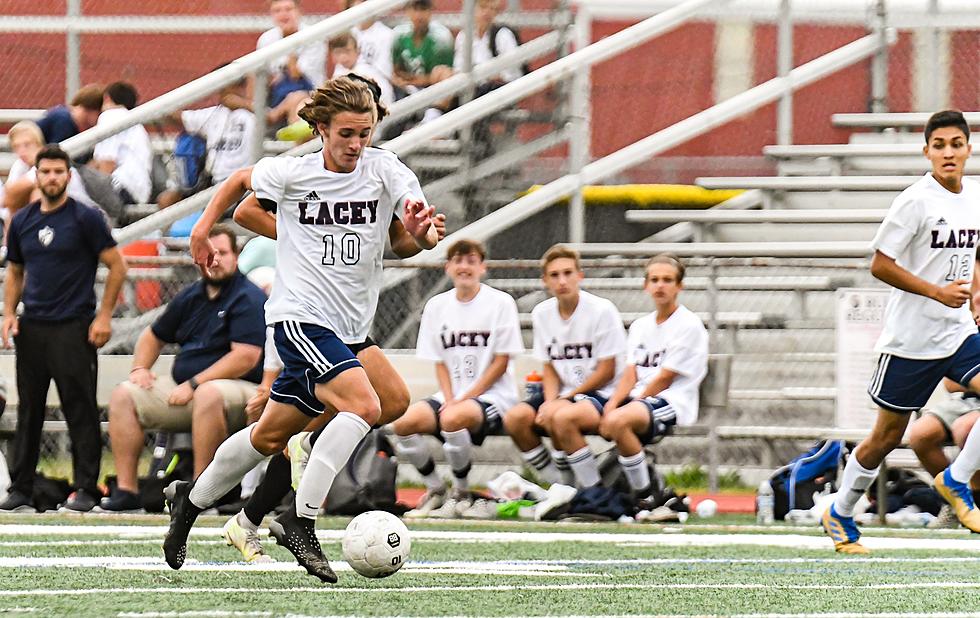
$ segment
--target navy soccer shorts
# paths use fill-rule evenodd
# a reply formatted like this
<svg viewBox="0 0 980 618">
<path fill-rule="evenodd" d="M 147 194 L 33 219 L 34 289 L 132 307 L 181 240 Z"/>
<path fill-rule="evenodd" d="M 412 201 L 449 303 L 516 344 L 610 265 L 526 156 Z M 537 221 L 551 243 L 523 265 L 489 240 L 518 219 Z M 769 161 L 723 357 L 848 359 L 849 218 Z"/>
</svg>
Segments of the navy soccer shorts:
<svg viewBox="0 0 980 618">
<path fill-rule="evenodd" d="M 875 371 L 868 389 L 869 394 L 876 404 L 885 409 L 898 413 L 909 413 L 917 411 L 924 406 L 943 377 L 947 377 L 968 388 L 969 383 L 980 371 L 980 334 L 973 334 L 964 341 L 953 355 L 942 359 L 919 360 L 902 358 L 889 354 L 881 354 Z"/>
<path fill-rule="evenodd" d="M 497 406 L 486 400 L 479 398 L 470 399 L 480 406 L 483 417 L 479 427 L 470 431 L 472 444 L 478 446 L 482 445 L 488 435 L 499 435 L 502 430 L 502 417 L 503 411 L 499 410 Z M 440 415 L 440 409 L 443 403 L 434 397 L 423 400 L 432 410 L 436 420 L 436 431 L 435 436 L 442 442 Z"/>
<path fill-rule="evenodd" d="M 284 321 L 274 324 L 274 339 L 277 351 L 283 363 L 283 369 L 271 388 L 270 398 L 278 402 L 292 405 L 311 417 L 316 417 L 324 412 L 324 404 L 316 397 L 315 386 L 329 381 L 345 370 L 362 366 L 351 347 L 341 341 L 333 331 L 321 326 L 293 321 Z"/>
<path fill-rule="evenodd" d="M 655 444 L 671 433 L 672 429 L 676 424 L 676 414 L 670 403 L 659 397 L 647 397 L 642 399 L 635 400 L 644 404 L 648 409 L 650 416 L 649 425 L 646 431 L 638 435 L 639 440 L 645 445 Z"/>
</svg>

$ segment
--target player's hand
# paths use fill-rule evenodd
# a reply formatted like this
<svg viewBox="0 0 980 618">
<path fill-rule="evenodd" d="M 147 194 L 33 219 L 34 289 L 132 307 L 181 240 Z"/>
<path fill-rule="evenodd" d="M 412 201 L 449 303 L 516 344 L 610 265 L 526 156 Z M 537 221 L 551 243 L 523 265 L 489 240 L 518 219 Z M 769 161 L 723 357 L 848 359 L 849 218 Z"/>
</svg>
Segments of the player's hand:
<svg viewBox="0 0 980 618">
<path fill-rule="evenodd" d="M 150 390 L 153 386 L 156 377 L 149 369 L 140 367 L 133 370 L 129 376 L 129 381 L 139 387 L 146 390 Z"/>
<path fill-rule="evenodd" d="M 270 397 L 270 392 L 268 388 L 259 385 L 254 396 L 249 399 L 245 406 L 246 420 L 247 425 L 258 421 Z"/>
<path fill-rule="evenodd" d="M 969 287 L 970 281 L 963 279 L 958 279 L 938 289 L 936 293 L 935 300 L 949 307 L 958 308 L 962 306 L 969 300 L 971 295 Z"/>
<path fill-rule="evenodd" d="M 433 218 L 435 215 L 435 208 L 431 206 L 426 206 L 423 201 L 406 199 L 403 209 L 403 224 L 406 230 L 411 236 L 417 240 L 423 240 L 433 222 Z"/>
<path fill-rule="evenodd" d="M 99 313 L 90 325 L 88 333 L 88 340 L 95 348 L 100 348 L 106 344 L 111 337 L 112 332 L 111 325 L 111 316 L 105 316 Z"/>
<path fill-rule="evenodd" d="M 441 412 L 452 406 L 456 405 L 462 401 L 462 399 L 453 398 L 451 399 L 447 399 L 440 407 L 439 411 Z"/>
<path fill-rule="evenodd" d="M 176 387 L 170 394 L 168 400 L 168 404 L 175 406 L 183 406 L 190 402 L 194 395 L 194 391 L 189 382 L 184 382 Z"/>
<path fill-rule="evenodd" d="M 190 237 L 190 250 L 193 261 L 200 269 L 203 275 L 208 276 L 210 267 L 213 265 L 216 253 L 213 244 L 207 236 L 207 232 L 201 233 L 197 233 L 196 227 Z"/>
<path fill-rule="evenodd" d="M 618 404 L 612 400 L 608 400 L 603 407 L 603 415 L 608 414 L 618 408 Z"/>
<path fill-rule="evenodd" d="M 439 213 L 432 216 L 432 223 L 435 228 L 437 235 L 437 242 L 443 240 L 446 236 L 446 219 L 445 214 Z"/>
<path fill-rule="evenodd" d="M 16 316 L 5 316 L 2 328 L 2 339 L 4 348 L 12 348 L 13 338 L 17 336 L 19 332 L 19 323 Z"/>
</svg>

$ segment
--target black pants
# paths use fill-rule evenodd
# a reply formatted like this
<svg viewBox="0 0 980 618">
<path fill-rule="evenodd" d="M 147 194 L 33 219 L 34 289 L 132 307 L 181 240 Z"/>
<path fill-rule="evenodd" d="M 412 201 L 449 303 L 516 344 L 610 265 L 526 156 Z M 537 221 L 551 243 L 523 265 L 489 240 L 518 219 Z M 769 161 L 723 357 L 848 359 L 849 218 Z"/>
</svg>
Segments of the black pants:
<svg viewBox="0 0 980 618">
<path fill-rule="evenodd" d="M 19 398 L 17 426 L 14 438 L 14 455 L 11 490 L 31 496 L 40 452 L 41 436 L 50 381 L 54 379 L 71 441 L 75 488 L 88 490 L 96 495 L 102 447 L 99 414 L 96 397 L 97 365 L 96 349 L 87 341 L 90 319 L 84 319 L 55 323 L 21 319 L 16 338 L 16 379 Z"/>
</svg>

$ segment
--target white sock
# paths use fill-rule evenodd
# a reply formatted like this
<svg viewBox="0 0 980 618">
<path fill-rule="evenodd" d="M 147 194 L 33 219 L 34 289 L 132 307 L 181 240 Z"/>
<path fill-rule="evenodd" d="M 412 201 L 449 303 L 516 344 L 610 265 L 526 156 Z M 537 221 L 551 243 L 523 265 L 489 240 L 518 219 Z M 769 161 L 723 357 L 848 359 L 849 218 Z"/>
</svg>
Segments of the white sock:
<svg viewBox="0 0 980 618">
<path fill-rule="evenodd" d="M 472 442 L 470 433 L 467 428 L 452 432 L 442 431 L 441 434 L 445 441 L 443 448 L 447 459 L 451 467 L 455 488 L 464 490 L 468 488 L 468 482 L 467 478 L 471 467 Z"/>
<path fill-rule="evenodd" d="M 575 477 L 568 463 L 566 453 L 563 451 L 552 451 L 551 455 L 559 475 L 559 482 L 564 485 L 573 487 L 575 484 Z"/>
<path fill-rule="evenodd" d="M 261 483 L 264 477 L 269 459 L 269 457 L 247 473 L 241 482 L 241 500 L 248 500 Z"/>
<path fill-rule="evenodd" d="M 973 475 L 980 466 L 980 423 L 975 423 L 968 436 L 961 451 L 950 466 L 950 475 L 956 481 L 962 483 L 969 483 Z"/>
<path fill-rule="evenodd" d="M 312 450 L 312 436 L 314 432 L 310 431 L 311 432 L 303 432 L 306 434 L 302 440 L 302 446 L 304 451 L 309 452 Z"/>
<path fill-rule="evenodd" d="M 243 508 L 237 515 L 237 521 L 240 527 L 246 530 L 253 532 L 257 532 L 258 526 L 250 521 L 244 511 Z"/>
<path fill-rule="evenodd" d="M 218 448 L 212 461 L 194 483 L 189 496 L 191 502 L 200 509 L 208 508 L 229 491 L 243 478 L 245 474 L 263 460 L 266 456 L 256 450 L 252 444 L 250 438 L 254 424 L 237 432 L 224 441 Z"/>
<path fill-rule="evenodd" d="M 856 454 L 852 452 L 845 467 L 842 477 L 842 481 L 834 502 L 834 508 L 837 514 L 846 517 L 853 517 L 853 507 L 872 483 L 877 475 L 877 469 L 866 469 L 858 462 Z"/>
<path fill-rule="evenodd" d="M 424 436 L 417 434 L 412 434 L 405 436 L 395 436 L 399 454 L 404 456 L 419 472 L 429 490 L 435 490 L 443 487 L 443 482 L 436 473 L 435 465 L 429 450 L 426 446 Z"/>
<path fill-rule="evenodd" d="M 601 480 L 599 473 L 597 460 L 588 446 L 586 446 L 568 456 L 568 462 L 574 474 L 577 483 L 580 488 L 586 488 L 596 486 L 600 484 Z"/>
<path fill-rule="evenodd" d="M 522 453 L 522 457 L 529 465 L 533 467 L 541 478 L 550 483 L 561 483 L 561 477 L 559 471 L 545 446 L 540 444 L 538 447 Z"/>
<path fill-rule="evenodd" d="M 356 414 L 349 412 L 340 412 L 327 426 L 312 448 L 307 466 L 296 491 L 296 511 L 298 516 L 315 520 L 338 472 L 345 466 L 356 447 L 371 429 L 370 425 Z"/>
<path fill-rule="evenodd" d="M 622 467 L 629 483 L 632 489 L 637 492 L 650 488 L 651 482 L 649 473 L 649 469 L 646 464 L 645 452 L 641 450 L 640 452 L 632 456 L 619 456 L 618 460 Z"/>
</svg>

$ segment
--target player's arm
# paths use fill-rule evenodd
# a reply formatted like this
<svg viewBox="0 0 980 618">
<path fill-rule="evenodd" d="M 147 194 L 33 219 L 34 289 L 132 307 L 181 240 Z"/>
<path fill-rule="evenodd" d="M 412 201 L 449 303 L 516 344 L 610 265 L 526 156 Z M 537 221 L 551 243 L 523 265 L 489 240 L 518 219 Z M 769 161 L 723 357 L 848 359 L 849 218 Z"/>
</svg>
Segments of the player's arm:
<svg viewBox="0 0 980 618">
<path fill-rule="evenodd" d="M 658 373 L 646 386 L 640 396 L 642 398 L 655 396 L 670 387 L 676 377 L 681 374 L 662 367 Z"/>
<path fill-rule="evenodd" d="M 459 401 L 478 397 L 491 388 L 495 382 L 503 376 L 507 369 L 510 358 L 510 354 L 498 354 L 483 373 L 478 377 L 467 391 L 458 397 Z"/>
<path fill-rule="evenodd" d="M 24 284 L 24 265 L 9 260 L 6 267 L 4 287 L 4 319 L 2 329 L 3 346 L 7 348 L 11 347 L 11 337 L 18 335 L 18 322 L 16 311 L 22 295 Z"/>
<path fill-rule="evenodd" d="M 966 285 L 973 282 L 963 279 L 958 279 L 943 286 L 936 285 L 917 276 L 897 264 L 896 260 L 877 250 L 871 261 L 871 272 L 874 277 L 895 288 L 935 300 L 949 307 L 959 308 L 970 299 L 970 292 Z"/>
<path fill-rule="evenodd" d="M 560 386 L 561 382 L 560 377 L 551 363 L 545 363 L 543 367 L 542 385 L 544 400 L 549 401 L 557 398 L 560 392 Z"/>
<path fill-rule="evenodd" d="M 190 240 L 190 250 L 195 263 L 204 268 L 209 267 L 213 261 L 214 255 L 214 250 L 208 238 L 209 233 L 225 211 L 237 202 L 247 190 L 251 190 L 251 180 L 252 166 L 236 171 L 220 185 L 191 231 Z"/>
<path fill-rule="evenodd" d="M 637 381 L 636 365 L 631 363 L 626 366 L 620 379 L 617 383 L 615 388 L 604 407 L 604 411 L 610 411 L 619 407 L 622 402 L 626 400 Z"/>
<path fill-rule="evenodd" d="M 442 362 L 436 362 L 435 367 L 437 382 L 445 402 L 453 401 L 452 383 L 447 366 Z"/>
<path fill-rule="evenodd" d="M 415 255 L 421 252 L 422 248 L 405 228 L 404 224 L 398 218 L 394 218 L 389 227 L 389 239 L 392 251 L 400 258 L 404 259 Z M 436 230 L 437 242 L 442 240 L 446 234 L 445 215 L 440 213 L 435 215 L 432 219 L 432 223 Z"/>
<path fill-rule="evenodd" d="M 151 388 L 155 377 L 150 370 L 157 360 L 164 346 L 164 342 L 155 335 L 152 328 L 148 326 L 141 332 L 134 349 L 132 367 L 129 376 L 129 381 L 143 388 Z"/>
<path fill-rule="evenodd" d="M 275 213 L 265 208 L 253 193 L 249 195 L 239 204 L 234 213 L 233 220 L 244 228 L 263 236 L 273 239 L 277 239 L 277 230 Z"/>
<path fill-rule="evenodd" d="M 980 260 L 977 260 L 974 266 L 973 277 L 971 285 L 970 300 L 970 307 L 975 323 L 980 324 L 980 297 L 977 295 L 980 294 Z"/>
<path fill-rule="evenodd" d="M 599 360 L 594 371 L 574 390 L 567 394 L 569 398 L 579 394 L 583 394 L 597 390 L 609 383 L 614 378 L 615 374 L 616 357 L 611 357 Z"/>
<path fill-rule="evenodd" d="M 30 202 L 30 198 L 35 188 L 35 182 L 28 178 L 20 178 L 12 182 L 8 183 L 4 186 L 4 197 L 3 204 L 5 208 L 9 210 L 11 216 Z"/>
</svg>

